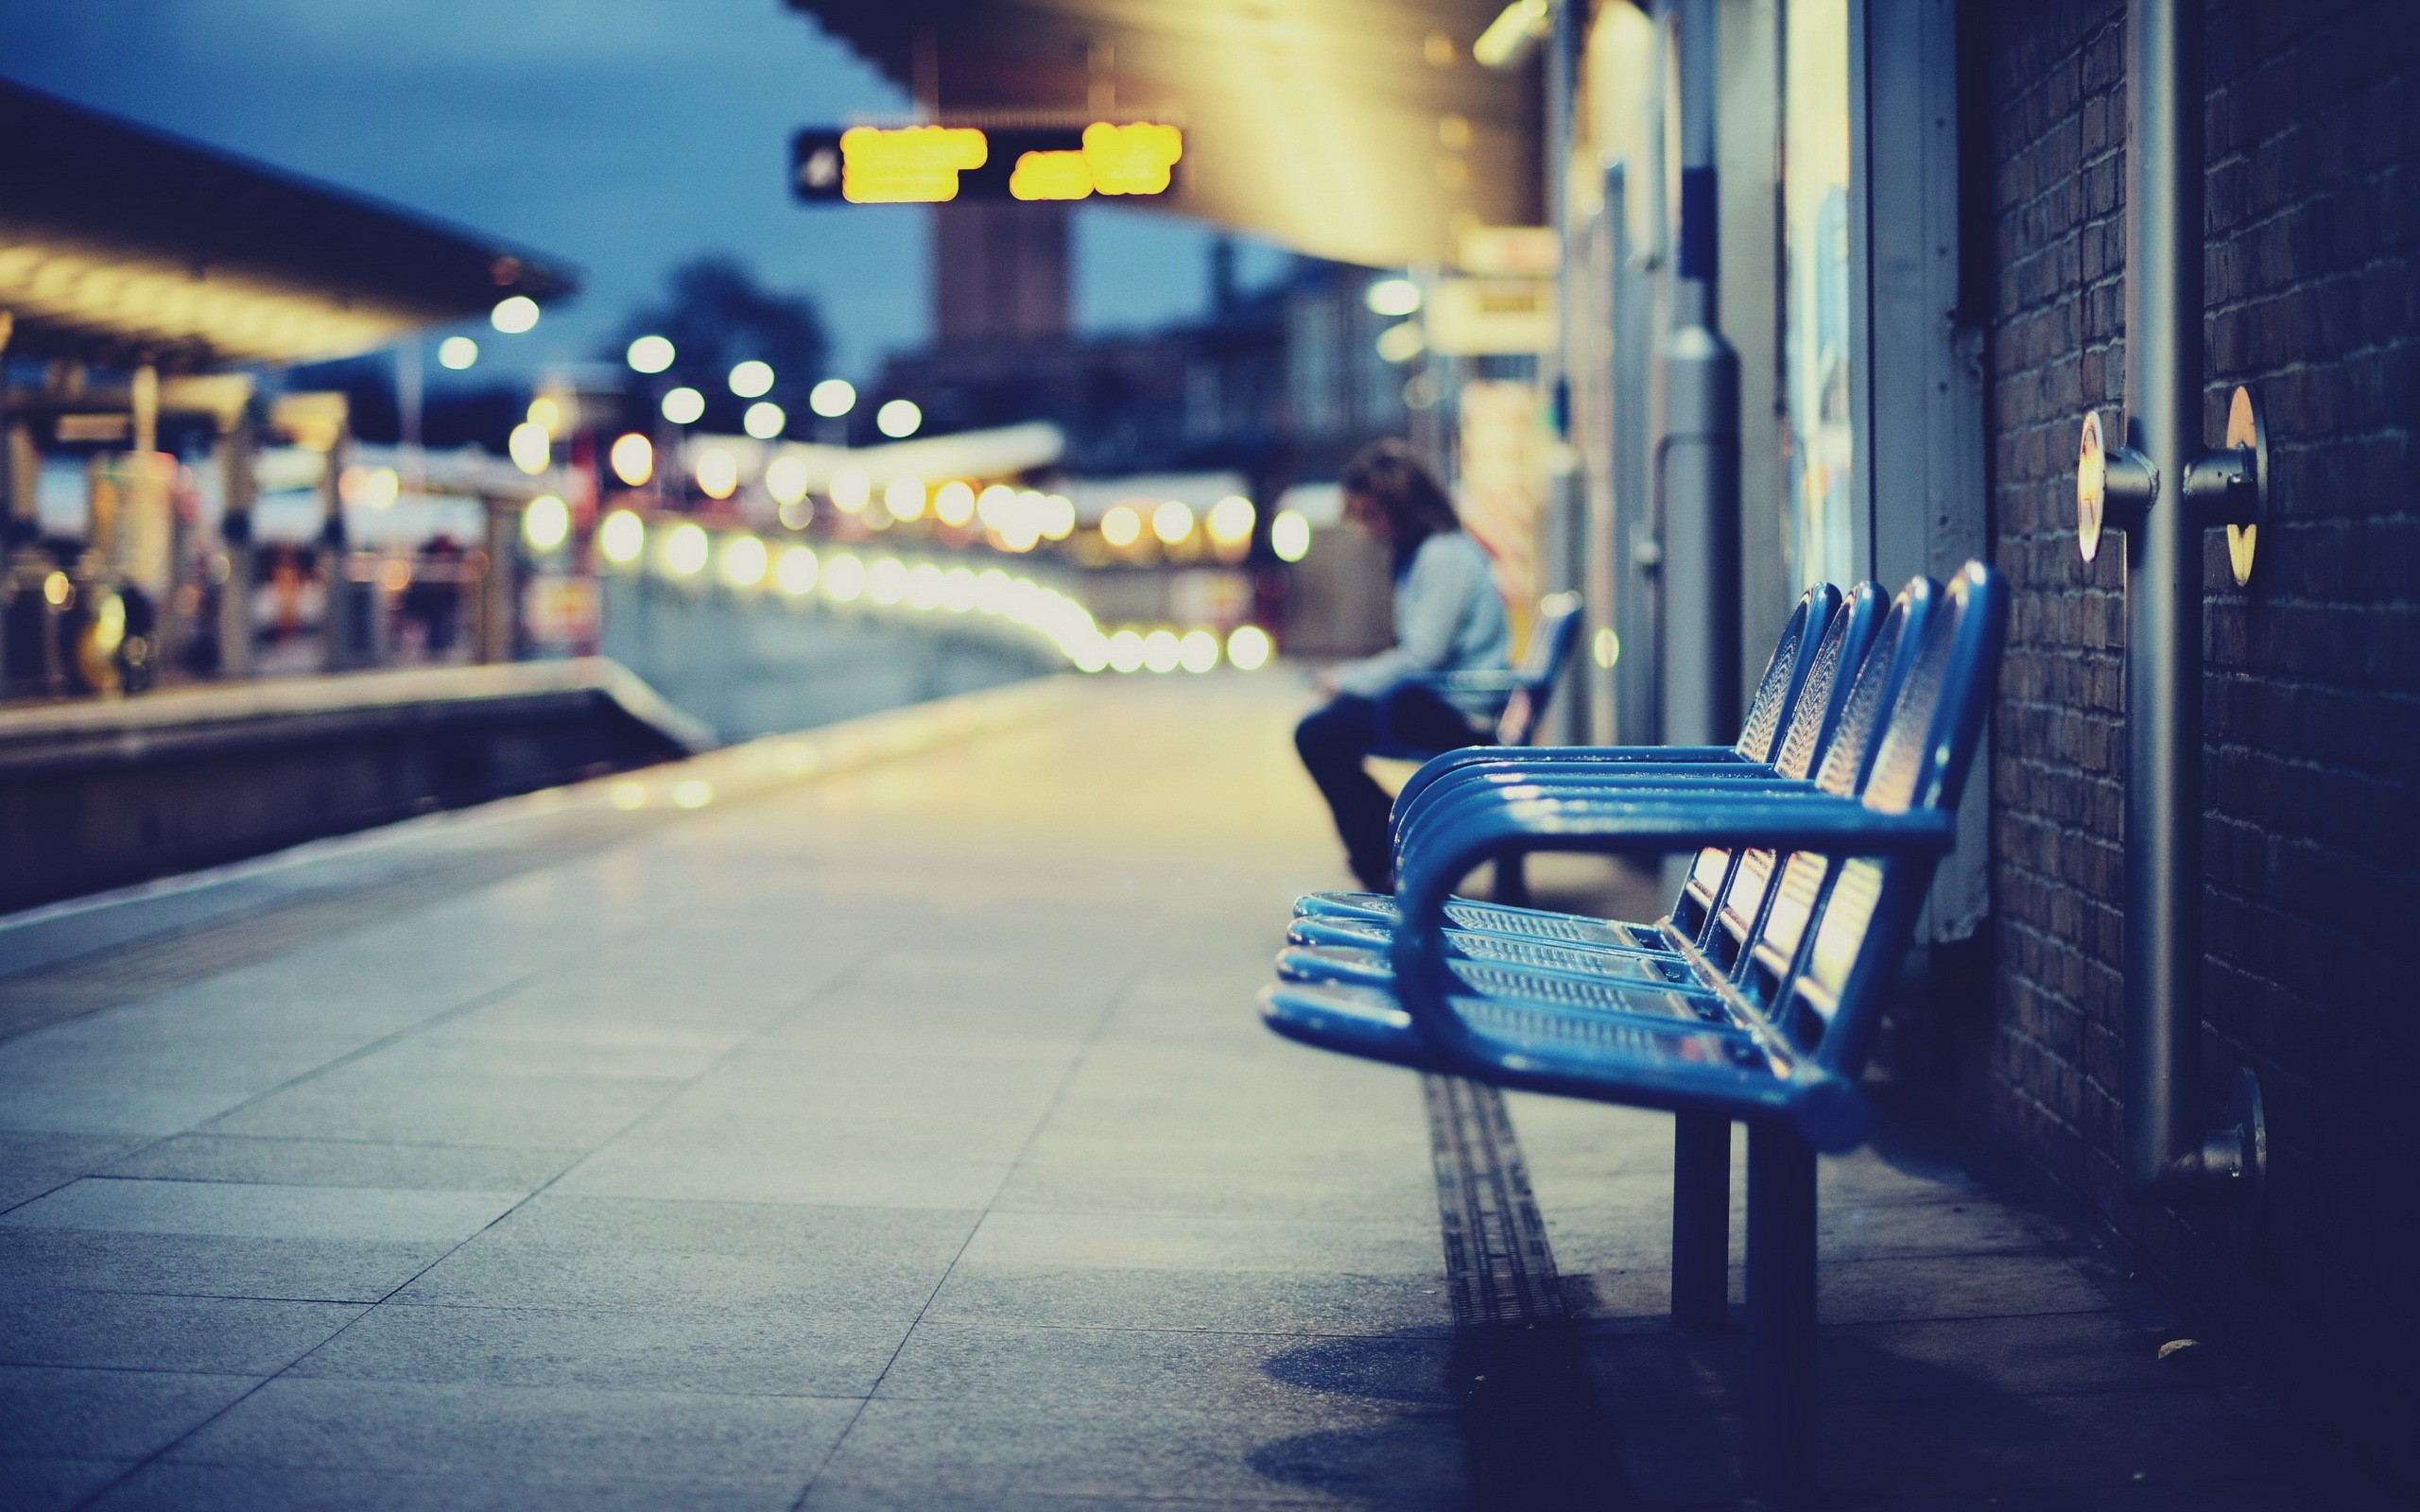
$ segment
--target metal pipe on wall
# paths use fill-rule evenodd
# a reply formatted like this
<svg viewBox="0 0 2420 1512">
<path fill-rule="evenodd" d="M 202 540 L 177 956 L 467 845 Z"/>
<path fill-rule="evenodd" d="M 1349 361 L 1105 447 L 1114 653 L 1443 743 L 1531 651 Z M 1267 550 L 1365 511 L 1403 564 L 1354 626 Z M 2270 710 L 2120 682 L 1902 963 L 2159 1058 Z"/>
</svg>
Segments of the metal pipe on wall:
<svg viewBox="0 0 2420 1512">
<path fill-rule="evenodd" d="M 1715 0 L 1678 0 L 1670 11 L 1675 64 L 1667 77 L 1678 80 L 1679 227 L 1674 263 L 1672 326 L 1662 350 L 1663 424 L 1657 449 L 1664 522 L 1661 570 L 1666 613 L 1663 737 L 1671 743 L 1718 745 L 1733 739 L 1738 715 L 1738 367 L 1737 354 L 1716 327 L 1717 213 Z"/>
<path fill-rule="evenodd" d="M 2124 802 L 2124 1177 L 2129 1196 L 2141 1203 L 2245 1197 L 2257 1190 L 2265 1139 L 2256 1080 L 2239 1071 L 2229 1127 L 2206 1127 L 2202 1060 L 2202 586 L 2204 529 L 2256 520 L 2266 481 L 2265 440 L 2249 393 L 2239 389 L 2226 450 L 2205 455 L 2202 438 L 2204 379 L 2204 26 L 2200 6 L 2176 0 L 2130 0 L 2126 45 L 2128 111 L 2125 432 L 2122 446 L 2103 447 L 2097 417 L 2087 417 L 2079 471 L 2079 544 L 2090 561 L 2105 517 L 2127 534 L 2127 773 Z"/>
</svg>

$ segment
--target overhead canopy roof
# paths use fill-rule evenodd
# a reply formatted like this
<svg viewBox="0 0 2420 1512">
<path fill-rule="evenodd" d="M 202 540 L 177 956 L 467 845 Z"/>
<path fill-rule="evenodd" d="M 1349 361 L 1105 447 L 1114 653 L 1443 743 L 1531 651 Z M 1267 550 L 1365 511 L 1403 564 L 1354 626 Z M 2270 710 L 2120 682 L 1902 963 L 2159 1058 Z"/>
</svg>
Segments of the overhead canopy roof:
<svg viewBox="0 0 2420 1512">
<path fill-rule="evenodd" d="M 543 301 L 573 290 L 574 275 L 516 248 L 0 80 L 0 308 L 16 319 L 9 349 L 107 362 L 152 359 L 177 369 L 329 358 L 381 346 L 409 328 L 479 314 L 514 292 Z"/>
<path fill-rule="evenodd" d="M 1472 62 L 1469 46 L 1502 8 L 1502 0 L 787 0 L 920 97 L 937 94 L 942 118 L 982 112 L 1096 112 L 1121 118 L 1169 118 L 1186 129 L 1176 191 L 1167 205 L 1313 254 L 1376 266 L 1450 264 L 1454 236 L 1464 224 L 1532 224 L 1540 219 L 1539 102 L 1534 64 L 1495 72 Z"/>
</svg>

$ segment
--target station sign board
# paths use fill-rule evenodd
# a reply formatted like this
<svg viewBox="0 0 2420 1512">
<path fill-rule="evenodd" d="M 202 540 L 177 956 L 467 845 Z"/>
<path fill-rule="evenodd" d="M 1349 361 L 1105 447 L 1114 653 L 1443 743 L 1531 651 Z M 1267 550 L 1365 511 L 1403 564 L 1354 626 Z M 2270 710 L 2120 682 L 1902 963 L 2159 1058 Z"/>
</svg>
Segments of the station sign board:
<svg viewBox="0 0 2420 1512">
<path fill-rule="evenodd" d="M 1170 193 L 1184 144 L 1180 129 L 1159 122 L 1099 122 L 1054 127 L 989 128 L 941 124 L 886 128 L 866 126 L 802 130 L 792 141 L 792 186 L 796 197 L 806 202 L 855 204 L 1076 200 L 1100 196 L 1152 198 Z"/>
</svg>

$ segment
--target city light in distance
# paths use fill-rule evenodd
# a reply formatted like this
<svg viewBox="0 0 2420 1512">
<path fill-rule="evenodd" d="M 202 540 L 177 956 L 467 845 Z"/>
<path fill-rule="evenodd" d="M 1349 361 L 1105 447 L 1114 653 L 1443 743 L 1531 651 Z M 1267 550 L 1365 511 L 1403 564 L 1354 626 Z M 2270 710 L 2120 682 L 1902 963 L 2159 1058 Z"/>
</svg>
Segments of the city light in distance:
<svg viewBox="0 0 2420 1512">
<path fill-rule="evenodd" d="M 1045 496 L 1034 490 L 1023 490 L 1013 494 L 1010 503 L 1000 510 L 1001 520 L 994 528 L 998 547 L 1015 553 L 1031 551 L 1040 541 L 1043 517 L 1048 509 Z"/>
<path fill-rule="evenodd" d="M 478 342 L 468 336 L 455 335 L 438 343 L 437 359 L 441 368 L 458 371 L 467 369 L 475 365 L 479 354 Z"/>
<path fill-rule="evenodd" d="M 726 448 L 709 448 L 698 460 L 695 469 L 695 479 L 700 490 L 711 497 L 718 500 L 730 497 L 736 489 L 738 481 L 738 465 L 735 457 Z"/>
<path fill-rule="evenodd" d="M 552 397 L 542 395 L 532 400 L 526 413 L 527 422 L 538 427 L 550 438 L 562 433 L 564 412 L 560 403 Z"/>
<path fill-rule="evenodd" d="M 827 419 L 837 419 L 848 415 L 855 406 L 857 395 L 855 387 L 844 379 L 827 378 L 815 385 L 809 393 L 809 407 L 816 416 Z"/>
<path fill-rule="evenodd" d="M 525 508 L 522 521 L 524 538 L 532 548 L 540 552 L 551 552 L 562 544 L 569 532 L 569 514 L 564 500 L 553 494 L 542 494 L 530 500 Z"/>
<path fill-rule="evenodd" d="M 1179 640 L 1179 664 L 1191 673 L 1205 674 L 1214 669 L 1219 661 L 1220 644 L 1217 636 L 1204 628 L 1186 631 Z"/>
<path fill-rule="evenodd" d="M 818 583 L 820 564 L 815 551 L 804 546 L 790 546 L 782 552 L 776 561 L 774 572 L 777 586 L 784 592 L 794 596 L 802 596 L 812 592 Z"/>
<path fill-rule="evenodd" d="M 1621 648 L 1618 634 L 1610 627 L 1599 627 L 1593 638 L 1593 656 L 1598 667 L 1611 669 L 1618 663 Z"/>
<path fill-rule="evenodd" d="M 749 589 L 763 583 L 768 568 L 769 553 L 763 541 L 753 535 L 740 534 L 726 539 L 721 555 L 721 573 L 726 581 L 735 588 Z"/>
<path fill-rule="evenodd" d="M 535 423 L 525 421 L 513 428 L 508 438 L 508 455 L 516 467 L 526 473 L 534 475 L 545 472 L 550 460 L 550 440 L 544 429 Z"/>
<path fill-rule="evenodd" d="M 607 514 L 599 525 L 596 537 L 598 550 L 609 563 L 619 566 L 629 565 L 638 560 L 644 551 L 646 529 L 644 523 L 638 515 L 629 509 L 615 509 Z"/>
<path fill-rule="evenodd" d="M 1267 632 L 1257 626 L 1246 624 L 1236 627 L 1228 634 L 1226 645 L 1226 657 L 1231 665 L 1245 671 L 1255 671 L 1267 663 L 1272 649 L 1272 644 Z"/>
<path fill-rule="evenodd" d="M 1397 318 L 1409 316 L 1418 311 L 1422 303 L 1422 294 L 1418 284 L 1409 278 L 1395 277 L 1374 281 L 1365 291 L 1365 303 L 1370 312 L 1383 317 Z"/>
<path fill-rule="evenodd" d="M 1041 533 L 1046 540 L 1063 541 L 1072 534 L 1076 524 L 1076 511 L 1073 502 L 1064 495 L 1053 494 L 1044 498 L 1039 520 Z"/>
<path fill-rule="evenodd" d="M 1144 662 L 1144 638 L 1134 630 L 1128 628 L 1116 631 L 1107 639 L 1107 665 L 1119 673 L 1130 673 L 1139 670 Z"/>
<path fill-rule="evenodd" d="M 897 558 L 883 558 L 873 563 L 867 573 L 866 594 L 873 602 L 884 605 L 897 604 L 905 596 L 908 571 Z"/>
<path fill-rule="evenodd" d="M 804 499 L 809 485 L 806 463 L 800 456 L 785 455 L 773 458 L 766 467 L 764 480 L 767 491 L 786 511 Z M 785 513 L 785 524 L 790 523 Z"/>
<path fill-rule="evenodd" d="M 829 485 L 829 494 L 836 507 L 844 512 L 854 514 L 863 510 L 871 496 L 871 483 L 868 475 L 861 468 L 842 467 L 835 472 Z"/>
<path fill-rule="evenodd" d="M 710 542 L 705 531 L 694 523 L 684 522 L 674 528 L 665 545 L 665 559 L 666 567 L 677 576 L 694 576 L 705 566 L 710 551 Z"/>
<path fill-rule="evenodd" d="M 761 401 L 750 405 L 743 416 L 742 428 L 751 438 L 762 440 L 769 440 L 779 437 L 786 426 L 787 418 L 781 406 L 772 403 Z"/>
<path fill-rule="evenodd" d="M 977 595 L 977 575 L 969 568 L 953 567 L 942 574 L 941 584 L 941 605 L 946 610 L 953 613 L 965 613 L 975 609 Z"/>
<path fill-rule="evenodd" d="M 1375 343 L 1376 352 L 1382 360 L 1393 364 L 1404 364 L 1416 358 L 1426 349 L 1426 338 L 1424 328 L 1418 321 L 1406 320 L 1380 333 Z"/>
<path fill-rule="evenodd" d="M 1165 674 L 1175 670 L 1181 662 L 1182 652 L 1180 639 L 1170 630 L 1160 628 L 1151 631 L 1143 638 L 1143 665 L 1154 674 Z"/>
<path fill-rule="evenodd" d="M 884 506 L 893 519 L 904 523 L 921 518 L 925 513 L 926 503 L 926 490 L 921 479 L 907 475 L 890 478 L 884 490 Z"/>
<path fill-rule="evenodd" d="M 1020 153 L 1008 183 L 1010 195 L 1015 199 L 1031 201 L 1084 199 L 1095 192 L 1094 178 L 1082 151 L 1048 150 Z"/>
<path fill-rule="evenodd" d="M 1141 537 L 1142 524 L 1139 514 L 1131 507 L 1122 504 L 1112 507 L 1104 513 L 1099 523 L 1099 529 L 1104 539 L 1111 546 L 1121 549 L 1131 546 Z"/>
<path fill-rule="evenodd" d="M 609 463 L 615 476 L 628 486 L 634 488 L 645 485 L 652 477 L 654 467 L 654 451 L 652 443 L 646 436 L 634 432 L 625 434 L 614 440 L 609 451 Z"/>
<path fill-rule="evenodd" d="M 1311 542 L 1312 531 L 1308 519 L 1297 510 L 1286 509 L 1280 511 L 1271 523 L 1270 546 L 1273 553 L 1284 562 L 1298 562 L 1307 554 Z"/>
<path fill-rule="evenodd" d="M 734 394 L 743 398 L 757 398 L 769 392 L 774 382 L 774 371 L 768 363 L 752 359 L 736 364 L 728 374 L 728 385 Z"/>
<path fill-rule="evenodd" d="M 929 610 L 939 606 L 942 601 L 943 575 L 941 569 L 930 563 L 920 563 L 908 571 L 904 600 L 911 610 Z"/>
<path fill-rule="evenodd" d="M 1208 512 L 1205 523 L 1210 539 L 1219 546 L 1232 547 L 1248 541 L 1252 534 L 1255 519 L 1254 507 L 1250 501 L 1238 495 L 1230 495 L 1217 502 Z"/>
<path fill-rule="evenodd" d="M 1151 523 L 1154 534 L 1164 542 L 1172 545 L 1182 542 L 1190 537 L 1194 529 L 1195 516 L 1191 508 L 1181 501 L 1167 500 L 1157 506 L 1152 512 Z"/>
<path fill-rule="evenodd" d="M 959 479 L 943 482 L 935 492 L 933 499 L 934 513 L 942 524 L 955 527 L 963 526 L 974 519 L 977 507 L 977 496 L 969 484 Z"/>
<path fill-rule="evenodd" d="M 677 354 L 673 342 L 661 335 L 648 335 L 634 339 L 626 350 L 626 362 L 632 370 L 645 374 L 653 374 L 665 371 L 671 366 Z"/>
<path fill-rule="evenodd" d="M 341 470 L 338 480 L 338 494 L 347 507 L 373 509 L 382 509 L 391 507 L 400 495 L 400 475 L 393 468 L 351 466 Z"/>
<path fill-rule="evenodd" d="M 705 407 L 704 398 L 698 389 L 684 386 L 672 388 L 663 398 L 660 408 L 665 419 L 674 424 L 684 425 L 693 423 L 702 417 Z"/>
<path fill-rule="evenodd" d="M 996 532 L 1004 529 L 1012 516 L 1016 504 L 1016 491 L 1004 485 L 994 484 L 985 488 L 977 497 L 977 515 L 987 529 Z"/>
<path fill-rule="evenodd" d="M 905 399 L 893 399 L 881 405 L 876 414 L 876 427 L 884 436 L 895 439 L 907 438 L 920 428 L 923 418 L 921 408 L 911 401 Z"/>
<path fill-rule="evenodd" d="M 831 559 L 822 576 L 822 588 L 826 596 L 838 603 L 853 602 L 864 593 L 868 575 L 863 563 L 855 555 L 841 554 Z"/>
<path fill-rule="evenodd" d="M 534 328 L 540 318 L 540 309 L 535 301 L 526 296 L 514 295 L 502 300 L 492 310 L 491 320 L 494 329 L 503 334 L 524 334 Z"/>
</svg>

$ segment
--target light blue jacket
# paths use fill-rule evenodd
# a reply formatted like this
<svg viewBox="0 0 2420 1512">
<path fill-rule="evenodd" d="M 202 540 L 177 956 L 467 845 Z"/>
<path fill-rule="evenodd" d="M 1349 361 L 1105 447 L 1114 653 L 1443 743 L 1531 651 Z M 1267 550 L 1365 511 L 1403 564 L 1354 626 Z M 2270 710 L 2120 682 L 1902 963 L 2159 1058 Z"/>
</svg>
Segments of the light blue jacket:
<svg viewBox="0 0 2420 1512">
<path fill-rule="evenodd" d="M 1509 627 L 1505 607 L 1494 582 L 1491 558 L 1478 541 L 1463 530 L 1435 533 L 1423 541 L 1396 581 L 1393 610 L 1396 644 L 1385 652 L 1340 666 L 1333 676 L 1344 694 L 1375 698 L 1402 680 L 1432 672 L 1501 671 L 1508 666 Z M 1502 694 L 1446 691 L 1443 696 L 1468 717 L 1482 722 L 1495 718 L 1504 701 Z"/>
</svg>

